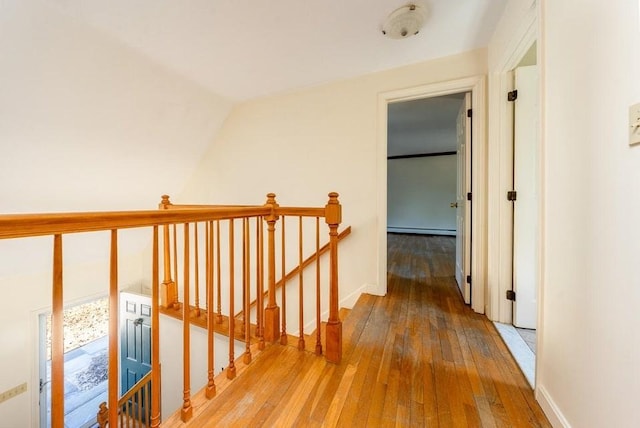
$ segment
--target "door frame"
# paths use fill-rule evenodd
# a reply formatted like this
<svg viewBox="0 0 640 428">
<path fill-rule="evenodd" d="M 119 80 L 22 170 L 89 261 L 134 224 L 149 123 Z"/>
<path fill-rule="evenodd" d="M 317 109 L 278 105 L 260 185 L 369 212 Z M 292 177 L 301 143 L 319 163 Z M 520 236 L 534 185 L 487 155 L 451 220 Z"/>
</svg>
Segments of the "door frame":
<svg viewBox="0 0 640 428">
<path fill-rule="evenodd" d="M 40 427 L 41 417 L 41 413 L 39 384 L 41 377 L 41 371 L 42 345 L 46 338 L 46 331 L 43 332 L 40 324 L 41 316 L 45 316 L 52 313 L 52 306 L 44 306 L 31 311 L 29 316 L 30 320 L 31 359 L 30 363 L 31 369 L 31 382 L 28 389 L 30 393 L 31 411 L 29 412 L 30 426 Z M 106 293 L 100 292 L 90 295 L 65 301 L 63 309 L 87 303 L 103 298 L 108 297 Z"/>
<path fill-rule="evenodd" d="M 517 66 L 533 44 L 537 40 L 537 62 L 540 72 L 540 85 L 542 84 L 541 45 L 538 35 L 539 29 L 537 6 L 529 9 L 518 25 L 521 32 L 511 39 L 511 44 L 497 61 L 489 80 L 489 108 L 492 113 L 489 119 L 490 146 L 488 161 L 488 191 L 489 195 L 487 217 L 489 234 L 487 251 L 488 263 L 487 267 L 488 287 L 487 315 L 490 320 L 508 324 L 512 324 L 512 302 L 506 299 L 506 291 L 512 289 L 513 279 L 513 203 L 506 200 L 506 192 L 513 189 L 513 108 L 506 98 L 506 94 L 514 89 L 510 73 Z M 541 238 L 543 229 L 542 206 L 544 199 L 542 133 L 541 134 L 541 151 L 539 159 L 539 180 L 538 184 L 540 203 L 538 215 L 539 221 L 539 259 L 542 264 L 543 242 Z M 538 296 L 538 306 L 541 307 L 542 267 L 540 264 Z M 539 327 L 541 318 L 539 309 L 538 313 Z M 540 128 L 542 132 L 542 114 L 540 120 Z"/>
<path fill-rule="evenodd" d="M 380 93 L 377 102 L 378 111 L 377 144 L 377 266 L 377 284 L 371 286 L 369 292 L 378 295 L 386 295 L 387 291 L 387 119 L 387 106 L 391 103 L 433 97 L 471 91 L 473 118 L 471 127 L 473 146 L 471 161 L 473 206 L 471 222 L 473 239 L 471 246 L 472 308 L 476 312 L 485 313 L 486 261 L 486 191 L 487 187 L 486 114 L 486 78 L 482 75 Z"/>
</svg>

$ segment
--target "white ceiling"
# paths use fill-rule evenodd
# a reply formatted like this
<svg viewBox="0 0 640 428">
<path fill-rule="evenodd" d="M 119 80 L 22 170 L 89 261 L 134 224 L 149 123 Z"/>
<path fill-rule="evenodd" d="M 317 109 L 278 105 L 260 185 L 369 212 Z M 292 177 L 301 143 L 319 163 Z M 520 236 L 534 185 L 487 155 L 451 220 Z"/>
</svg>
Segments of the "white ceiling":
<svg viewBox="0 0 640 428">
<path fill-rule="evenodd" d="M 435 153 L 457 151 L 456 126 L 457 116 L 463 103 L 464 93 L 416 100 L 390 104 L 388 108 L 388 138 L 387 151 L 389 156 Z"/>
<path fill-rule="evenodd" d="M 388 14 L 409 1 L 403 0 L 254 0 L 248 1 L 224 0 L 44 0 L 76 19 L 102 31 L 157 62 L 219 94 L 235 100 L 241 100 L 355 76 L 458 53 L 486 46 L 507 0 L 418 0 L 414 2 L 426 6 L 428 13 L 425 27 L 417 36 L 402 40 L 388 39 L 381 34 L 382 23 Z"/>
</svg>

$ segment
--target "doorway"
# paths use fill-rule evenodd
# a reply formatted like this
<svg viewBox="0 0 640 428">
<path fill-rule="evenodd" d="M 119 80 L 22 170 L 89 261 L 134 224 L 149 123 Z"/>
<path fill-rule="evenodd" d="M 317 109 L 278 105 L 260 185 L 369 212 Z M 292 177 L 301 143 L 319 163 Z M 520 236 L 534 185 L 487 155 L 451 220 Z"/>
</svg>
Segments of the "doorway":
<svg viewBox="0 0 640 428">
<path fill-rule="evenodd" d="M 388 188 L 387 177 L 388 137 L 387 133 L 388 109 L 389 105 L 394 103 L 468 92 L 471 94 L 471 103 L 473 107 L 473 120 L 471 124 L 471 137 L 474 143 L 474 149 L 470 157 L 471 173 L 469 177 L 473 202 L 473 209 L 469 215 L 471 219 L 470 235 L 473 239 L 469 253 L 469 272 L 471 284 L 470 299 L 472 309 L 479 313 L 485 313 L 485 300 L 486 254 L 485 250 L 486 234 L 486 197 L 484 189 L 486 188 L 486 145 L 485 76 L 474 76 L 466 78 L 382 93 L 378 97 L 378 154 L 377 158 L 378 204 L 377 214 L 378 222 L 378 240 L 377 244 L 378 264 L 377 284 L 368 288 L 372 294 L 385 295 L 387 291 L 387 224 L 388 210 L 387 198 Z"/>
<path fill-rule="evenodd" d="M 504 305 L 507 318 L 495 324 L 512 354 L 532 387 L 535 387 L 535 378 L 538 319 L 538 301 L 541 273 L 540 225 L 541 213 L 540 182 L 541 184 L 540 159 L 539 86 L 537 60 L 537 45 L 535 40 L 515 67 L 504 75 L 509 87 L 504 99 L 508 106 L 505 112 L 512 120 L 507 121 L 510 147 L 512 153 L 510 189 L 506 196 L 510 202 L 510 215 L 512 219 L 510 260 L 512 260 L 510 280 L 506 291 Z"/>
<path fill-rule="evenodd" d="M 443 235 L 455 237 L 455 278 L 461 295 L 466 304 L 471 304 L 470 260 L 471 234 L 471 201 L 467 199 L 471 189 L 471 95 L 467 92 L 397 102 L 388 104 L 387 133 L 387 212 L 388 232 L 422 235 Z"/>
<path fill-rule="evenodd" d="M 108 299 L 105 297 L 64 309 L 64 382 L 65 423 L 79 428 L 93 426 L 100 402 L 106 401 L 108 372 L 107 368 L 108 326 Z M 38 318 L 39 332 L 39 377 L 40 427 L 51 427 L 51 401 L 50 397 L 51 385 L 51 352 L 50 347 L 51 313 L 41 313 Z"/>
</svg>

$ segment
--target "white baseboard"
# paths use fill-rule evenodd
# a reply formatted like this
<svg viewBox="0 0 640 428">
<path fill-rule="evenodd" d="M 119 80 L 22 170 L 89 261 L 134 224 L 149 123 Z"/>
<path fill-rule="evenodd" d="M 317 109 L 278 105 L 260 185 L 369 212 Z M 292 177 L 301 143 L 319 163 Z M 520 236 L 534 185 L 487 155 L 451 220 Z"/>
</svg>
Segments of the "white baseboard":
<svg viewBox="0 0 640 428">
<path fill-rule="evenodd" d="M 374 284 L 366 284 L 362 287 L 364 287 L 364 291 L 363 292 L 374 295 L 383 297 L 386 296 L 386 287 L 385 289 L 381 289 L 380 285 Z"/>
<path fill-rule="evenodd" d="M 545 414 L 554 428 L 571 428 L 571 426 L 548 393 L 543 385 L 538 385 L 535 391 L 535 396 Z"/>
<path fill-rule="evenodd" d="M 387 226 L 387 232 L 392 233 L 403 233 L 414 234 L 435 235 L 456 236 L 456 230 L 446 229 L 417 228 L 405 227 L 395 227 Z"/>
<path fill-rule="evenodd" d="M 343 298 L 339 300 L 339 308 L 346 308 L 351 309 L 355 304 L 362 293 L 368 292 L 370 285 L 364 284 L 356 290 Z M 316 325 L 314 320 L 310 320 L 304 327 L 306 332 L 314 330 Z M 329 313 L 328 309 L 321 314 L 321 319 L 324 320 L 328 319 Z"/>
</svg>

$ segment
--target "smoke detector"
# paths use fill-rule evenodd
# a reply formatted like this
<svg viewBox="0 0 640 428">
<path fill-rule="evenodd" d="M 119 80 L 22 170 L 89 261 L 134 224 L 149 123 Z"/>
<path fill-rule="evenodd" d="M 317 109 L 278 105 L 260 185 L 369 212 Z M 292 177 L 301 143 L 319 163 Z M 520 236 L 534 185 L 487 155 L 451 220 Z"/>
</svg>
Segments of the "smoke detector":
<svg viewBox="0 0 640 428">
<path fill-rule="evenodd" d="M 426 11 L 423 7 L 413 4 L 408 4 L 396 10 L 389 15 L 385 21 L 382 28 L 382 33 L 386 36 L 393 39 L 403 39 L 418 34 L 424 24 L 426 16 Z"/>
</svg>

